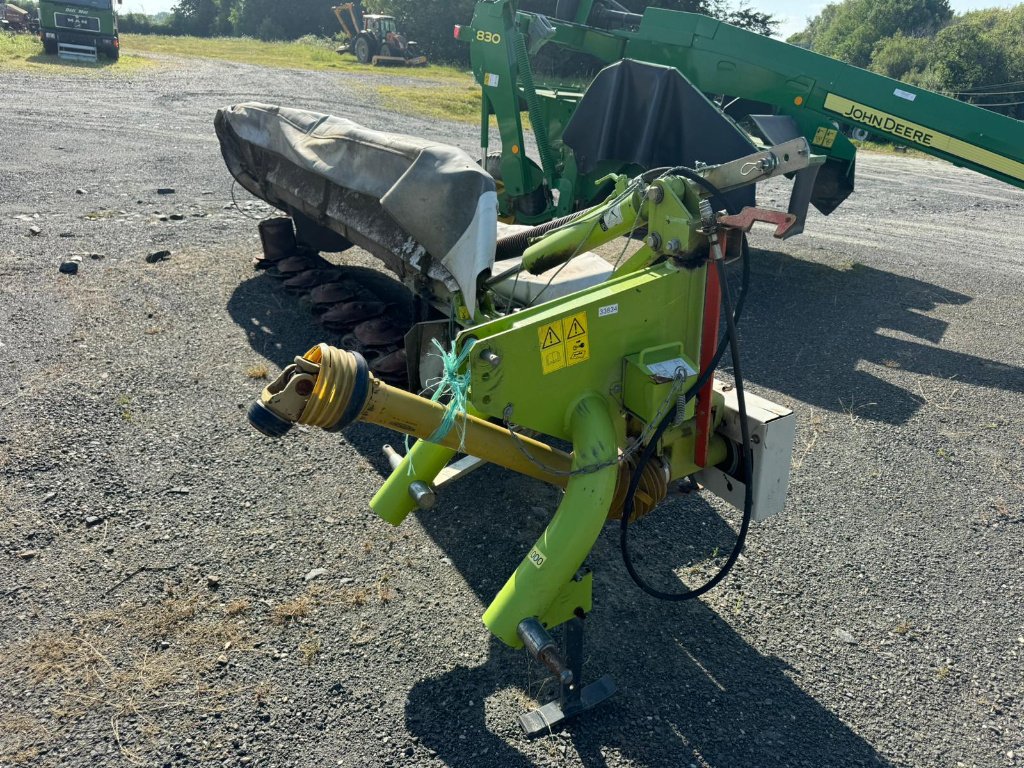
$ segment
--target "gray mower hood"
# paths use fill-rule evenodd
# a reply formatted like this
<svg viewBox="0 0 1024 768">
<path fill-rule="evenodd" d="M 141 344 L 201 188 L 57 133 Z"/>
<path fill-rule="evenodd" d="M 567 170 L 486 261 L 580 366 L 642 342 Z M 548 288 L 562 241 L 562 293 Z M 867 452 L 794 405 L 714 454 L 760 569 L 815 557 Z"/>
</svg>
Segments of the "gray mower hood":
<svg viewBox="0 0 1024 768">
<path fill-rule="evenodd" d="M 392 221 L 446 269 L 457 284 L 472 315 L 476 308 L 477 279 L 493 266 L 497 228 L 497 198 L 493 179 L 460 148 L 405 135 L 369 130 L 345 118 L 257 103 L 247 103 L 219 109 L 214 120 L 224 160 L 232 176 L 248 191 L 290 214 L 297 211 L 320 225 L 345 235 L 381 225 L 381 218 Z M 353 194 L 380 203 L 376 222 L 361 221 L 359 216 L 346 216 L 344 205 L 333 204 L 337 198 Z"/>
</svg>

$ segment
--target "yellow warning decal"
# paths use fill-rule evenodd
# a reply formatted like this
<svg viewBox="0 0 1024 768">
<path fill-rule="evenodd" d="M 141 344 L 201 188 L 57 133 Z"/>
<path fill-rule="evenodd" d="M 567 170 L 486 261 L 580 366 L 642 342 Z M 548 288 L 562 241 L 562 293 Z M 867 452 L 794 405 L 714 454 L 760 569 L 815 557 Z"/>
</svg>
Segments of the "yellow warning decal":
<svg viewBox="0 0 1024 768">
<path fill-rule="evenodd" d="M 539 326 L 538 330 L 539 350 L 543 375 L 583 362 L 589 359 L 589 338 L 586 312 L 582 312 Z"/>
<path fill-rule="evenodd" d="M 838 133 L 836 129 L 828 129 L 824 127 L 819 127 L 816 132 L 812 140 L 812 144 L 827 148 L 832 148 Z"/>
<path fill-rule="evenodd" d="M 848 120 L 906 140 L 921 146 L 935 149 L 1020 180 L 1024 180 L 1024 163 L 1019 162 L 925 127 L 842 97 L 829 93 L 824 102 L 825 108 Z"/>
</svg>

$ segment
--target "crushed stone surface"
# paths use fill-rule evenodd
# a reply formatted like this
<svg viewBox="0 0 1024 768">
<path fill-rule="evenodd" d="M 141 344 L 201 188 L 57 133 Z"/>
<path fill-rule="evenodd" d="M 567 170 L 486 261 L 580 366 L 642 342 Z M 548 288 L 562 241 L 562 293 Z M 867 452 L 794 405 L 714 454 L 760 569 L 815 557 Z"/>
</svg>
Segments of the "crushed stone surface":
<svg viewBox="0 0 1024 768">
<path fill-rule="evenodd" d="M 896 156 L 862 155 L 854 197 L 829 218 L 813 214 L 804 235 L 785 242 L 754 232 L 752 292 L 740 330 L 749 389 L 793 408 L 799 420 L 786 512 L 752 528 L 744 556 L 726 583 L 697 603 L 659 604 L 634 588 L 620 562 L 617 530 L 609 526 L 592 553 L 596 607 L 587 622 L 587 679 L 611 673 L 621 691 L 560 734 L 526 742 L 514 718 L 556 691 L 543 669 L 489 637 L 478 617 L 546 524 L 560 497 L 554 489 L 488 466 L 445 491 L 437 508 L 391 529 L 366 506 L 389 469 L 380 447 L 397 436 L 364 424 L 337 435 L 301 428 L 274 442 L 248 428 L 244 411 L 270 376 L 324 337 L 305 306 L 250 266 L 266 207 L 230 185 L 211 125 L 215 108 L 252 99 L 336 113 L 373 127 L 438 138 L 476 153 L 477 127 L 396 116 L 376 104 L 373 78 L 164 57 L 161 67 L 129 78 L 1 74 L 0 173 L 0 765 L 65 766 L 670 766 L 674 767 L 1011 766 L 1024 762 L 1024 431 L 1024 256 L 1024 192 L 943 163 Z M 730 547 L 737 516 L 694 499 L 656 512 L 636 526 L 639 568 L 665 586 L 689 563 Z M 788 185 L 772 182 L 761 194 L 761 204 L 785 207 Z M 342 261 L 373 266 L 371 257 L 352 251 Z"/>
</svg>

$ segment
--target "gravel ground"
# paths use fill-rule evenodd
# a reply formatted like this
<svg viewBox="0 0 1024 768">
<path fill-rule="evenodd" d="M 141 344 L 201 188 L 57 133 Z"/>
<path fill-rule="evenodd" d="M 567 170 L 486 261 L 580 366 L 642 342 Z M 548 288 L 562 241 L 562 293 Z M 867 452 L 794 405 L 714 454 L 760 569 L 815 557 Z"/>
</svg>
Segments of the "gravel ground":
<svg viewBox="0 0 1024 768">
<path fill-rule="evenodd" d="M 552 489 L 488 467 L 447 492 L 438 508 L 391 530 L 366 510 L 387 470 L 379 446 L 395 436 L 362 424 L 340 437 L 300 429 L 278 442 L 249 429 L 243 410 L 262 387 L 260 365 L 274 372 L 322 336 L 304 309 L 248 265 L 258 246 L 255 222 L 235 210 L 211 125 L 216 107 L 252 99 L 331 111 L 375 127 L 437 137 L 473 150 L 476 128 L 399 117 L 374 106 L 373 76 L 346 76 L 164 58 L 160 68 L 132 78 L 1 74 L 0 140 L 0 560 L 0 765 L 526 766 L 1008 766 L 1024 764 L 1024 597 L 1020 575 L 1024 536 L 1021 410 L 1024 389 L 1021 192 L 944 164 L 899 157 L 863 156 L 856 195 L 828 220 L 815 216 L 803 236 L 782 244 L 756 234 L 752 294 L 741 335 L 750 389 L 795 408 L 800 419 L 786 513 L 753 528 L 744 558 L 724 586 L 691 605 L 659 604 L 636 591 L 618 560 L 616 532 L 607 531 L 594 549 L 595 611 L 588 625 L 588 678 L 610 672 L 623 690 L 561 735 L 525 742 L 514 715 L 554 690 L 536 665 L 490 639 L 478 615 L 544 525 L 558 498 Z M 655 514 L 637 527 L 643 569 L 662 577 L 696 549 L 728 545 L 733 520 L 695 501 L 686 515 Z M 60 262 L 85 253 L 77 276 L 57 274 Z M 148 264 L 145 255 L 163 248 L 171 258 Z M 239 200 L 250 217 L 264 208 Z"/>
</svg>

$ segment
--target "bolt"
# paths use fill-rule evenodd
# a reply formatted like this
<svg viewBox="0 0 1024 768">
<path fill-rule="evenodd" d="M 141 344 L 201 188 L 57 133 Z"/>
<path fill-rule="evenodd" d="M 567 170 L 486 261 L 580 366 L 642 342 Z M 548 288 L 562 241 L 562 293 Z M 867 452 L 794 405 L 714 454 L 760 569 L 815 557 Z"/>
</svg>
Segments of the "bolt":
<svg viewBox="0 0 1024 768">
<path fill-rule="evenodd" d="M 493 367 L 496 367 L 502 363 L 502 357 L 489 348 L 485 348 L 480 354 L 480 359 L 488 363 Z"/>
<path fill-rule="evenodd" d="M 651 232 L 648 237 L 646 242 L 649 247 L 654 250 L 659 250 L 661 246 L 662 242 L 661 236 L 656 232 Z"/>
<path fill-rule="evenodd" d="M 664 198 L 664 190 L 659 186 L 652 185 L 647 188 L 646 195 L 647 199 L 651 202 L 657 204 L 661 202 Z"/>
<path fill-rule="evenodd" d="M 678 253 L 681 249 L 681 243 L 679 239 L 673 238 L 667 244 L 666 249 L 671 253 Z"/>
<path fill-rule="evenodd" d="M 312 392 L 314 387 L 313 382 L 307 379 L 302 379 L 296 383 L 295 392 L 302 397 L 308 397 Z"/>
</svg>

